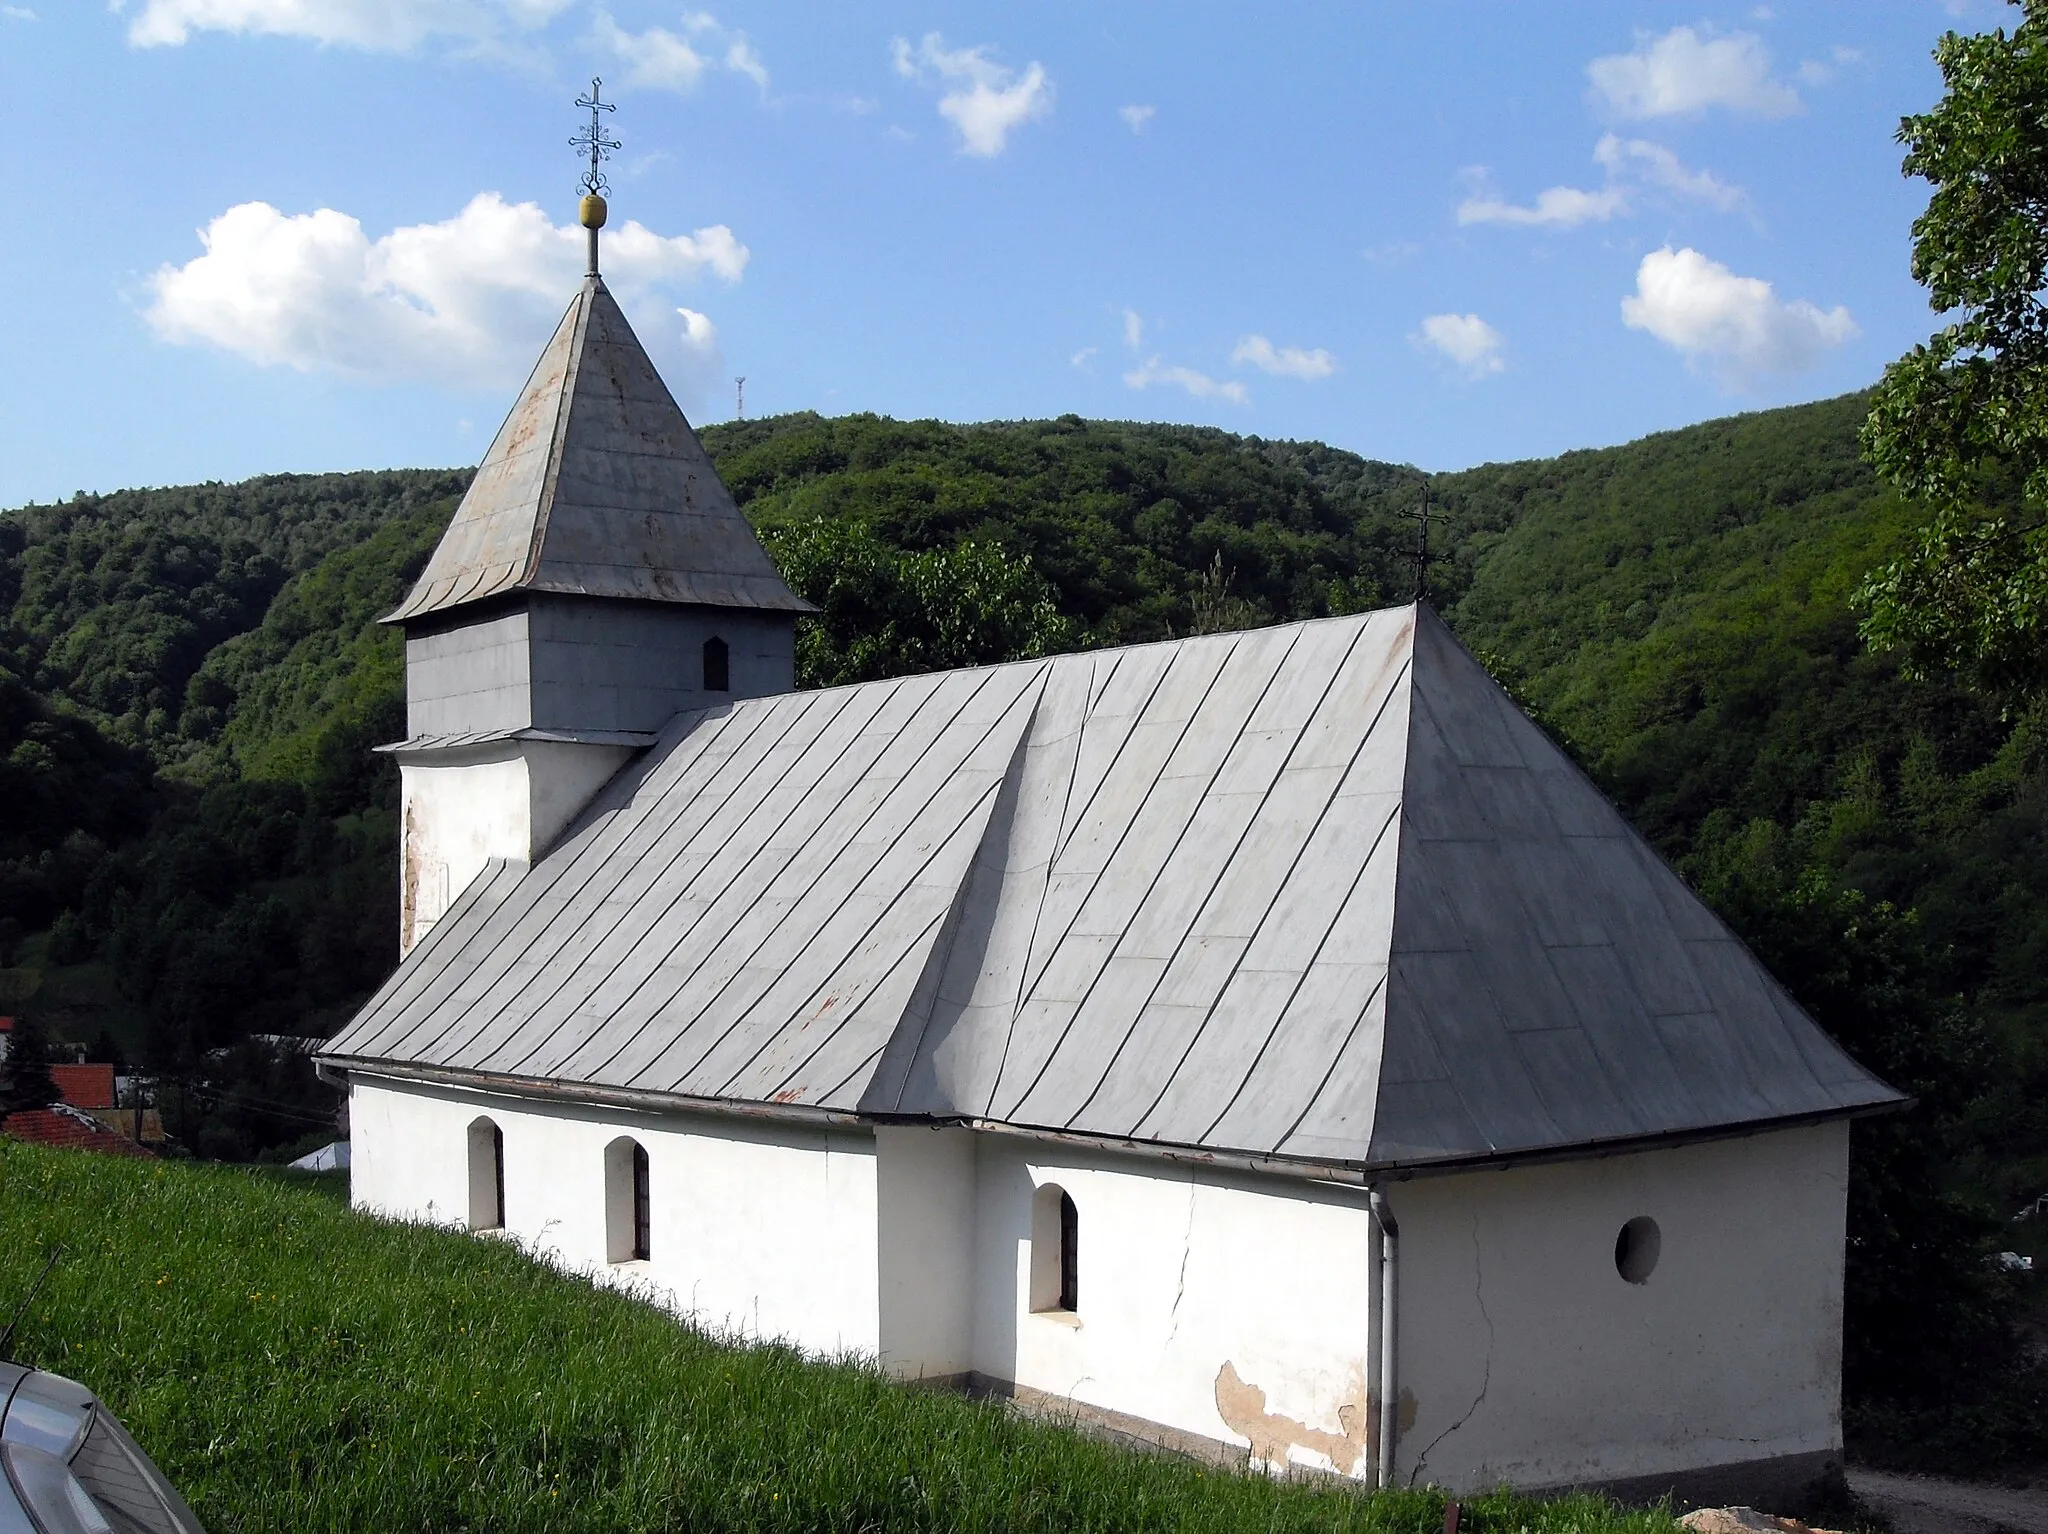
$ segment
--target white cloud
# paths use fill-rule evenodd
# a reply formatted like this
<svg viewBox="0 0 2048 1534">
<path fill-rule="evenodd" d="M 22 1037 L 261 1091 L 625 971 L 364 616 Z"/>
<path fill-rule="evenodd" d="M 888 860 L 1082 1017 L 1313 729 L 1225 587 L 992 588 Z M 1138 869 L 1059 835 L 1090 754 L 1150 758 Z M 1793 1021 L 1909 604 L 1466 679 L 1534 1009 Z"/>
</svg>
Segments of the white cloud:
<svg viewBox="0 0 2048 1534">
<path fill-rule="evenodd" d="M 737 34 L 727 47 L 725 58 L 726 67 L 753 80 L 761 91 L 766 92 L 769 84 L 768 71 L 749 40 L 742 34 Z"/>
<path fill-rule="evenodd" d="M 1092 346 L 1086 346 L 1076 351 L 1070 358 L 1070 365 L 1086 369 L 1091 359 L 1098 354 L 1099 348 Z"/>
<path fill-rule="evenodd" d="M 715 326 L 706 314 L 684 307 L 678 307 L 675 312 L 684 321 L 681 336 L 682 344 L 692 351 L 705 356 L 714 356 L 717 351 L 717 335 Z"/>
<path fill-rule="evenodd" d="M 1446 313 L 1425 317 L 1415 340 L 1435 350 L 1456 364 L 1470 376 L 1477 378 L 1504 371 L 1504 336 L 1475 314 Z"/>
<path fill-rule="evenodd" d="M 1813 367 L 1827 351 L 1859 333 L 1849 311 L 1841 305 L 1825 312 L 1807 300 L 1780 301 L 1767 281 L 1739 276 L 1693 249 L 1665 247 L 1644 256 L 1637 273 L 1637 291 L 1621 301 L 1626 325 L 1645 331 L 1679 351 L 1691 364 L 1707 366 L 1727 388 L 1745 388 L 1761 375 L 1797 373 Z"/>
<path fill-rule="evenodd" d="M 592 42 L 599 50 L 614 57 L 629 70 L 623 83 L 636 87 L 687 92 L 696 88 L 707 66 L 707 60 L 685 38 L 658 26 L 637 34 L 622 30 L 608 12 L 599 11 L 594 18 Z"/>
<path fill-rule="evenodd" d="M 1617 177 L 1633 170 L 1651 185 L 1705 202 L 1722 211 L 1733 211 L 1745 201 L 1745 191 L 1721 181 L 1710 171 L 1689 171 L 1669 148 L 1642 140 L 1623 140 L 1608 133 L 1595 146 L 1595 159 Z"/>
<path fill-rule="evenodd" d="M 1862 63 L 1864 56 L 1859 49 L 1838 45 L 1830 50 L 1827 60 L 1802 60 L 1796 72 L 1800 82 L 1813 86 L 1821 86 L 1831 83 L 1842 69 Z"/>
<path fill-rule="evenodd" d="M 1460 226 L 1478 224 L 1565 228 L 1627 216 L 1633 212 L 1632 191 L 1645 185 L 1706 202 L 1726 212 L 1740 206 L 1746 198 L 1742 190 L 1724 183 L 1710 172 L 1688 170 L 1670 149 L 1642 139 L 1624 140 L 1611 132 L 1595 143 L 1594 159 L 1607 172 L 1607 184 L 1596 191 L 1559 185 L 1541 192 L 1531 206 L 1508 202 L 1489 187 L 1483 166 L 1465 172 L 1474 188 L 1458 206 L 1456 217 Z"/>
<path fill-rule="evenodd" d="M 1569 228 L 1588 222 L 1603 222 L 1629 211 L 1625 189 L 1611 185 L 1595 192 L 1559 185 L 1539 193 L 1533 206 L 1514 205 L 1489 192 L 1473 192 L 1457 208 L 1457 221 L 1460 225 L 1497 224 Z"/>
<path fill-rule="evenodd" d="M 1312 381 L 1327 378 L 1336 370 L 1336 361 L 1330 352 L 1321 348 L 1306 350 L 1295 347 L 1275 348 L 1265 336 L 1254 334 L 1240 340 L 1230 357 L 1234 364 L 1251 364 L 1270 374 Z"/>
<path fill-rule="evenodd" d="M 39 19 L 37 14 L 31 7 L 14 4 L 0 4 L 0 17 L 17 21 L 34 21 Z"/>
<path fill-rule="evenodd" d="M 538 28 L 568 6 L 571 0 L 146 0 L 128 27 L 128 41 L 136 47 L 183 45 L 194 32 L 273 35 L 378 51 L 407 52 L 432 37 L 446 37 L 486 49 L 503 42 L 509 35 Z"/>
<path fill-rule="evenodd" d="M 1191 368 L 1165 365 L 1155 356 L 1123 375 L 1124 384 L 1133 389 L 1142 390 L 1155 384 L 1175 385 L 1199 399 L 1219 398 L 1236 404 L 1249 404 L 1249 395 L 1244 385 L 1236 380 L 1217 380 Z"/>
<path fill-rule="evenodd" d="M 616 58 L 627 71 L 623 82 L 629 86 L 686 93 L 695 89 L 708 69 L 717 68 L 717 61 L 690 39 L 696 38 L 715 52 L 723 42 L 722 66 L 751 79 L 764 93 L 768 87 L 768 72 L 744 33 L 726 30 L 709 12 L 686 13 L 681 20 L 686 37 L 657 25 L 637 34 L 622 29 L 608 12 L 601 10 L 595 14 L 590 41 L 597 50 Z"/>
<path fill-rule="evenodd" d="M 1118 108 L 1118 115 L 1134 135 L 1142 135 L 1156 115 L 1156 107 L 1152 105 L 1129 104 Z"/>
<path fill-rule="evenodd" d="M 536 203 L 507 204 L 497 193 L 482 193 L 448 221 L 399 228 L 372 241 L 354 217 L 332 209 L 290 216 L 261 201 L 231 207 L 198 233 L 206 252 L 182 265 L 164 265 L 149 280 L 148 324 L 166 342 L 214 346 L 260 365 L 333 373 L 371 382 L 427 380 L 480 389 L 517 385 L 582 277 L 586 233 L 574 225 L 555 226 Z M 659 289 L 707 274 L 738 281 L 750 254 L 723 225 L 665 238 L 630 220 L 605 238 L 606 280 L 681 393 L 696 394 L 716 380 L 716 333 L 708 317 L 662 303 Z"/>
<path fill-rule="evenodd" d="M 1772 77 L 1769 53 L 1755 34 L 1743 32 L 1719 35 L 1681 25 L 1658 37 L 1641 37 L 1634 52 L 1598 57 L 1586 69 L 1595 92 L 1611 111 L 1627 119 L 1693 115 L 1715 106 L 1750 115 L 1779 118 L 1803 109 L 1794 88 Z"/>
<path fill-rule="evenodd" d="M 937 110 L 960 131 L 960 152 L 986 158 L 1002 153 L 1010 132 L 1027 121 L 1045 116 L 1052 107 L 1052 85 L 1041 64 L 1033 60 L 1020 74 L 989 59 L 987 46 L 947 50 L 939 33 L 927 33 L 916 50 L 901 36 L 891 41 L 895 70 L 905 78 L 918 80 L 937 79 L 943 87 Z"/>
<path fill-rule="evenodd" d="M 1133 309 L 1125 308 L 1122 312 L 1122 332 L 1125 345 L 1134 350 L 1142 346 L 1144 333 L 1144 323 L 1141 316 Z"/>
</svg>

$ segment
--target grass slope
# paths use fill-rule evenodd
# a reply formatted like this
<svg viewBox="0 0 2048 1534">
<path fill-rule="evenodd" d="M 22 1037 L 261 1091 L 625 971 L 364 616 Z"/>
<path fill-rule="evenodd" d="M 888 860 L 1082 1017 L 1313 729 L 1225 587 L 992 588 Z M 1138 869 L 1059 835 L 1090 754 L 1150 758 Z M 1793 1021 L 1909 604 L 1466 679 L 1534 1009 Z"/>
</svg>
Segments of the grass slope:
<svg viewBox="0 0 2048 1534">
<path fill-rule="evenodd" d="M 866 1366 L 811 1362 L 784 1348 L 724 1346 L 626 1298 L 533 1262 L 509 1245 L 421 1227 L 381 1224 L 343 1208 L 330 1190 L 235 1169 L 119 1161 L 0 1143 L 0 1298 L 21 1294 L 51 1242 L 65 1253 L 17 1336 L 18 1357 L 76 1378 L 104 1395 L 217 1534 L 265 1531 L 884 1530 L 1435 1531 L 1443 1526 L 1443 1498 L 1425 1491 L 1369 1496 L 1337 1486 L 1230 1473 L 1094 1442 L 989 1405 L 890 1384 Z M 1672 1520 L 1582 1497 L 1544 1504 L 1499 1493 L 1467 1504 L 1463 1528 L 1483 1534 L 1671 1534 Z"/>
</svg>

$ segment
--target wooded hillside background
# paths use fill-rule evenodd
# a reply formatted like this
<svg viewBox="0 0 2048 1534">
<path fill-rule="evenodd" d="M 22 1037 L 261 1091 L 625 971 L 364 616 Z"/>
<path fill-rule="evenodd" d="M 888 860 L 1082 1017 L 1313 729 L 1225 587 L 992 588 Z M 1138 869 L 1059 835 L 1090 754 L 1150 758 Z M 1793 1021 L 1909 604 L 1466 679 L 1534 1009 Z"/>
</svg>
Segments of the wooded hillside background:
<svg viewBox="0 0 2048 1534">
<path fill-rule="evenodd" d="M 1911 1115 L 1858 1128 L 1852 1220 L 1848 1382 L 1858 1441 L 1886 1457 L 2048 1458 L 2048 1392 L 2017 1350 L 2020 1290 L 1985 1258 L 2000 1248 L 2048 1253 L 2048 1220 L 2010 1223 L 2048 1184 L 2048 717 L 1945 679 L 1912 681 L 1858 640 L 1851 592 L 1909 537 L 1914 511 L 1879 484 L 1857 453 L 1863 395 L 1703 424 L 1621 447 L 1426 477 L 1435 510 L 1431 593 L 1450 623 L 1848 1048 L 1921 1102 Z M 400 637 L 381 625 L 436 541 L 468 474 L 424 471 L 303 476 L 79 498 L 0 514 L 0 1009 L 160 1072 L 179 1094 L 166 1115 L 196 1153 L 247 1158 L 321 1137 L 327 1105 L 302 1062 L 249 1037 L 331 1032 L 396 962 L 395 771 L 368 747 L 404 734 Z M 795 587 L 824 609 L 799 637 L 803 685 L 1362 610 L 1409 599 L 1421 473 L 1322 446 L 1171 426 L 1061 420 L 974 426 L 796 415 L 709 428 L 704 443 Z"/>
</svg>

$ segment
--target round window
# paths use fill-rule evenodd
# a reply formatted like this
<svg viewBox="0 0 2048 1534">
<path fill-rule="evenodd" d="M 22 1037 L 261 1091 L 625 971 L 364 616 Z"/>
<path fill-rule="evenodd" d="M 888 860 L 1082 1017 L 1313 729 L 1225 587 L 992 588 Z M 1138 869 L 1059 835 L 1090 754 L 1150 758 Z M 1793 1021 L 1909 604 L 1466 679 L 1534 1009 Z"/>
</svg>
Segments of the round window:
<svg viewBox="0 0 2048 1534">
<path fill-rule="evenodd" d="M 1661 1233 L 1655 1220 L 1645 1215 L 1628 1220 L 1617 1235 L 1614 1252 L 1615 1266 L 1620 1276 L 1630 1284 L 1643 1284 L 1655 1269 L 1660 1255 Z"/>
</svg>

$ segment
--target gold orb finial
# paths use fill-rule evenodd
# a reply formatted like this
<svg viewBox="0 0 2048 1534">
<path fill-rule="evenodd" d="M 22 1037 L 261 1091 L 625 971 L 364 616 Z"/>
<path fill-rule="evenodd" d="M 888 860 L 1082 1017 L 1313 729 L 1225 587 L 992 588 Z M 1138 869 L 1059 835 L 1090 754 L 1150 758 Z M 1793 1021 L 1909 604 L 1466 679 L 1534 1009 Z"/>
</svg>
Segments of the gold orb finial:
<svg viewBox="0 0 2048 1534">
<path fill-rule="evenodd" d="M 582 197 L 579 204 L 579 221 L 582 226 L 593 231 L 604 227 L 608 214 L 607 200 L 598 192 L 589 192 Z"/>
</svg>

